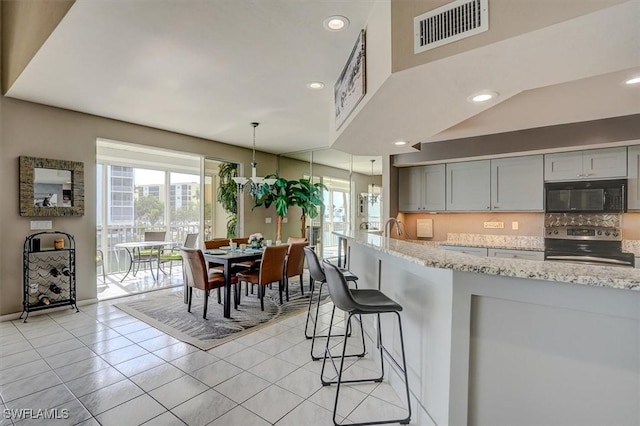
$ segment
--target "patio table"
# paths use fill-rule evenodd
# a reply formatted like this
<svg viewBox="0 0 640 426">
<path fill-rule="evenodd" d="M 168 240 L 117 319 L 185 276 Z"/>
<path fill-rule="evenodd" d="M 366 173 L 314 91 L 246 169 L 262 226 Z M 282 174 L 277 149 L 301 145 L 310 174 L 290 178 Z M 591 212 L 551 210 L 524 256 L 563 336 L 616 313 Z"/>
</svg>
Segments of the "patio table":
<svg viewBox="0 0 640 426">
<path fill-rule="evenodd" d="M 119 243 L 114 246 L 116 248 L 125 249 L 129 256 L 130 260 L 129 267 L 121 282 L 127 277 L 135 263 L 141 263 L 135 260 L 136 258 L 135 253 L 138 252 L 138 259 L 140 258 L 139 253 L 140 249 L 149 249 L 153 252 L 154 248 L 156 251 L 156 260 L 157 264 L 156 269 L 156 275 L 153 274 L 153 270 L 151 267 L 151 272 L 155 282 L 158 280 L 159 274 L 159 261 L 161 249 L 165 247 L 172 247 L 178 245 L 178 243 L 167 241 L 143 241 L 139 242 L 131 242 Z M 133 275 L 137 274 L 137 269 Z"/>
</svg>

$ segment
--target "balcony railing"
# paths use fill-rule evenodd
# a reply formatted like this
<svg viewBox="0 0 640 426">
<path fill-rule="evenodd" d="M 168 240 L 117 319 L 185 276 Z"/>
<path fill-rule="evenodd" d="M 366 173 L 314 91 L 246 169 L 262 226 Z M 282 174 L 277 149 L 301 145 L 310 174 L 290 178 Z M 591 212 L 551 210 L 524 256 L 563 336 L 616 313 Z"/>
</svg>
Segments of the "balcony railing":
<svg viewBox="0 0 640 426">
<path fill-rule="evenodd" d="M 125 250 L 115 248 L 116 244 L 127 242 L 132 242 L 143 241 L 145 232 L 150 231 L 163 231 L 168 229 L 165 226 L 126 226 L 114 225 L 104 228 L 97 226 L 97 248 L 102 250 L 104 254 L 105 273 L 109 274 L 113 273 L 126 272 L 129 266 L 129 259 Z M 198 233 L 200 229 L 200 224 L 187 224 L 183 225 L 169 225 L 166 240 L 178 243 L 183 243 L 188 233 Z M 104 238 L 106 235 L 106 244 Z"/>
</svg>

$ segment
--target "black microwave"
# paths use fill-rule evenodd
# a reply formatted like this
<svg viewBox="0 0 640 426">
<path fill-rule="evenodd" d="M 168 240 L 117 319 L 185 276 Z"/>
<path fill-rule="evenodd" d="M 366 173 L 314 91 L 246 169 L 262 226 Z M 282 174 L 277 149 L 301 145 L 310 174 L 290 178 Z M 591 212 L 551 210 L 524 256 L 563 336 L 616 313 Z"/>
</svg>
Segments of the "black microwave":
<svg viewBox="0 0 640 426">
<path fill-rule="evenodd" d="M 627 208 L 627 179 L 618 179 L 616 180 L 584 181 L 561 182 L 545 183 L 545 211 L 551 213 L 581 212 L 586 213 L 617 213 L 626 212 Z"/>
</svg>

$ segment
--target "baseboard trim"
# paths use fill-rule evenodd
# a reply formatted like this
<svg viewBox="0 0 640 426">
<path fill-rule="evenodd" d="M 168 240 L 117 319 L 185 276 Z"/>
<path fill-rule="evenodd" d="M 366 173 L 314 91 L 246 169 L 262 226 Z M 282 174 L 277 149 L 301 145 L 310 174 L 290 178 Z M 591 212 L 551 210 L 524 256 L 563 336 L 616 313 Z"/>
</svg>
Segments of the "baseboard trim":
<svg viewBox="0 0 640 426">
<path fill-rule="evenodd" d="M 30 312 L 28 317 L 33 317 L 44 314 L 61 311 L 71 307 L 67 305 L 39 311 Z M 15 313 L 7 314 L 0 316 L 0 322 L 4 322 L 19 319 L 23 312 L 17 312 Z M 95 298 L 93 299 L 87 299 L 77 302 L 77 306 L 83 306 L 98 303 L 99 299 Z"/>
</svg>

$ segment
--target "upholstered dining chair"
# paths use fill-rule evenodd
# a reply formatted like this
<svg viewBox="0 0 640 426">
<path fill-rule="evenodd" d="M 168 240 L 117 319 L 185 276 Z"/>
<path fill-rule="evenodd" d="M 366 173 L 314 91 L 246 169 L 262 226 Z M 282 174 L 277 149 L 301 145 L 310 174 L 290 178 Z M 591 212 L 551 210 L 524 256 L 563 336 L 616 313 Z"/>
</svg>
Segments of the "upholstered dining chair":
<svg viewBox="0 0 640 426">
<path fill-rule="evenodd" d="M 183 259 L 183 266 L 186 270 L 188 286 L 188 293 L 187 298 L 188 308 L 188 312 L 191 312 L 191 307 L 193 287 L 204 291 L 204 297 L 203 318 L 206 319 L 208 304 L 208 298 L 210 290 L 217 289 L 218 303 L 221 303 L 221 299 L 220 288 L 224 287 L 225 280 L 223 274 L 215 272 L 210 272 L 201 250 L 196 248 L 184 248 L 180 248 Z M 237 284 L 238 280 L 235 276 L 231 276 L 231 283 L 234 284 L 234 289 L 237 294 L 238 291 Z"/>
<path fill-rule="evenodd" d="M 263 252 L 259 269 L 249 269 L 236 274 L 240 286 L 243 281 L 246 286 L 253 285 L 258 285 L 258 295 L 260 299 L 261 308 L 264 312 L 264 302 L 265 286 L 271 283 L 278 282 L 280 301 L 281 305 L 283 302 L 282 295 L 284 284 L 284 270 L 286 258 L 289 247 L 288 245 L 281 245 L 279 246 L 273 246 L 265 247 Z"/>
<path fill-rule="evenodd" d="M 225 238 L 221 238 L 217 239 L 211 240 L 206 240 L 204 243 L 206 250 L 219 249 L 229 245 L 229 239 Z M 243 263 L 232 265 L 232 273 L 234 274 L 247 268 L 250 265 L 246 265 Z M 224 266 L 210 262 L 208 266 L 217 272 L 223 272 Z"/>
<path fill-rule="evenodd" d="M 287 242 L 288 244 L 297 243 L 307 242 L 308 241 L 307 238 L 303 237 L 288 237 Z"/>
<path fill-rule="evenodd" d="M 209 250 L 214 249 L 219 249 L 219 248 L 224 246 L 229 245 L 229 239 L 225 238 L 216 238 L 218 239 L 209 240 L 205 240 L 204 243 L 205 248 Z"/>
<path fill-rule="evenodd" d="M 304 254 L 304 247 L 308 246 L 308 242 L 303 241 L 301 242 L 293 242 L 288 244 L 289 248 L 286 261 L 285 272 L 285 284 L 286 300 L 289 301 L 289 278 L 296 276 L 299 276 L 300 282 L 300 290 L 302 295 L 304 295 L 303 284 L 303 276 L 305 255 Z"/>
</svg>

